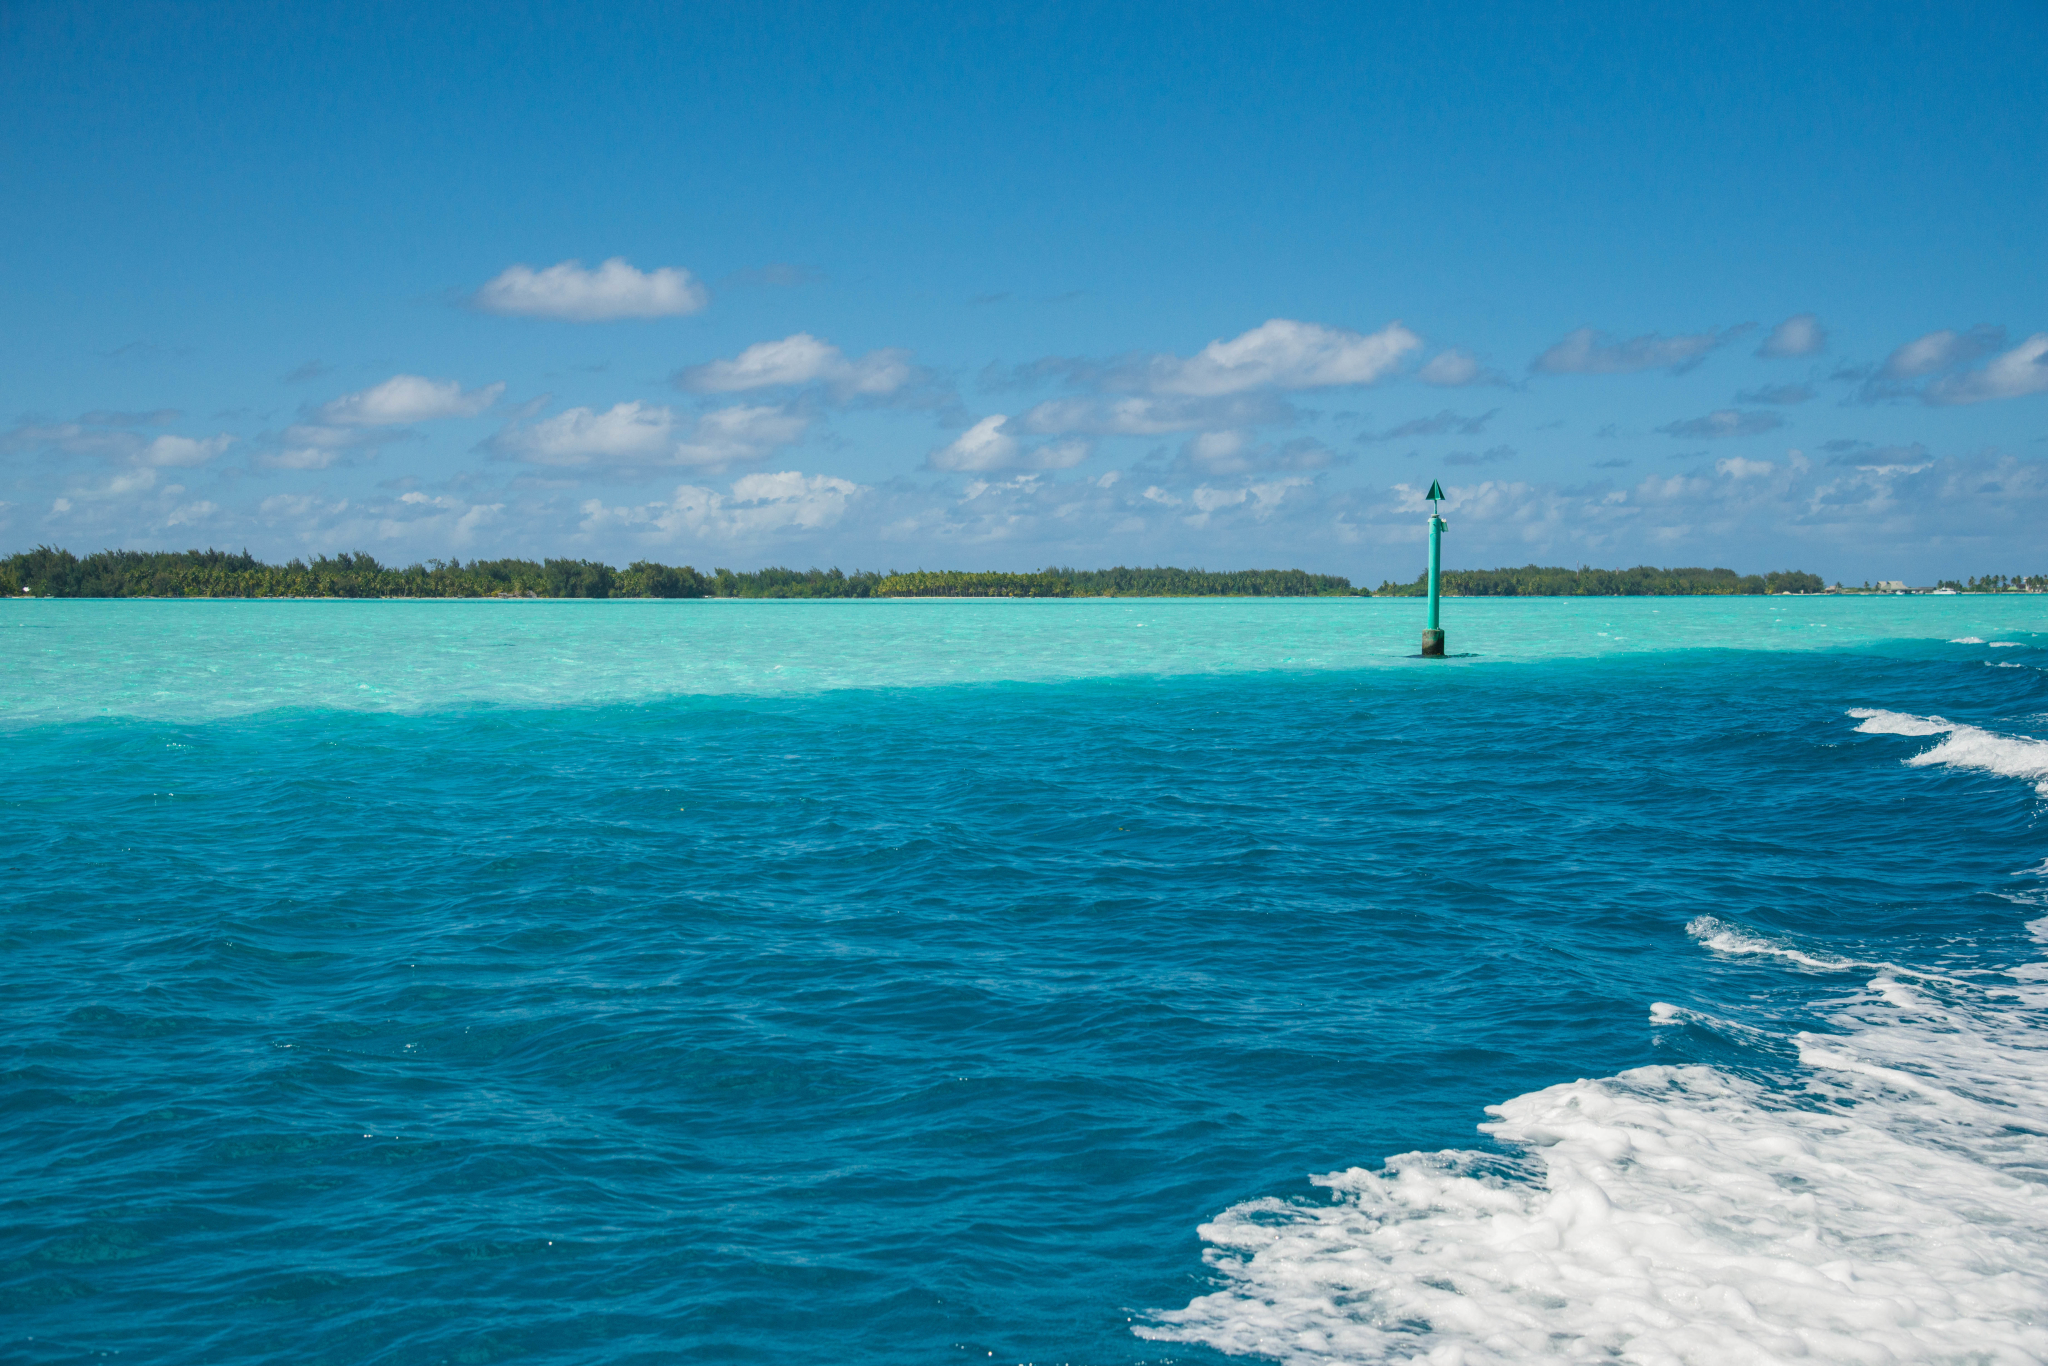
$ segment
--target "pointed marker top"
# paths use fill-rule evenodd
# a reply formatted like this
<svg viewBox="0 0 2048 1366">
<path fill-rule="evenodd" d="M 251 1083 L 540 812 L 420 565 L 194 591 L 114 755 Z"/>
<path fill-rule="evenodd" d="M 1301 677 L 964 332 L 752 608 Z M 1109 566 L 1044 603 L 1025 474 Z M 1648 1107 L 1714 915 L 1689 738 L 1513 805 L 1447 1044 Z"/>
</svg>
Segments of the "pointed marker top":
<svg viewBox="0 0 2048 1366">
<path fill-rule="evenodd" d="M 1444 498 L 1439 483 L 1434 480 L 1426 497 L 1432 501 L 1437 501 Z"/>
</svg>

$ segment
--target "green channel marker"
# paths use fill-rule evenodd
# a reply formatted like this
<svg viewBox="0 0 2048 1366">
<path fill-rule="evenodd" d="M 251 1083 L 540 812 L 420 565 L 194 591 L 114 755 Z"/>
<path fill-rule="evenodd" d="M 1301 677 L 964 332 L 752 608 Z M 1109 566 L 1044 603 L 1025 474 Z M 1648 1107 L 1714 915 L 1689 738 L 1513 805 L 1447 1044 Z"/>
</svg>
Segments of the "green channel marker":
<svg viewBox="0 0 2048 1366">
<path fill-rule="evenodd" d="M 1442 657 L 1445 653 L 1445 633 L 1440 627 L 1439 604 L 1440 594 L 1441 538 L 1449 523 L 1437 515 L 1437 503 L 1444 497 L 1439 482 L 1433 481 L 1427 496 L 1431 502 L 1428 579 L 1428 623 L 1422 634 L 1421 654 L 1426 657 Z"/>
</svg>

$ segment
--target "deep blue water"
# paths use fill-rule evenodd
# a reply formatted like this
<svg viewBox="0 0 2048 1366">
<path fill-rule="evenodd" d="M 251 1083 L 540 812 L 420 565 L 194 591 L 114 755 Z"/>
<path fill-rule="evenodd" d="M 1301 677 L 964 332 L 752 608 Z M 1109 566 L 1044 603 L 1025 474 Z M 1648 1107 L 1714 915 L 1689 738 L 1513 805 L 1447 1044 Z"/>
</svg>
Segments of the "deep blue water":
<svg viewBox="0 0 2048 1366">
<path fill-rule="evenodd" d="M 1808 948 L 1989 970 L 2038 959 L 2014 875 L 2044 861 L 2042 800 L 2024 774 L 1905 762 L 1930 742 L 1858 731 L 1852 707 L 1947 717 L 2004 737 L 2041 733 L 2048 653 L 2029 636 L 2002 657 L 1928 641 L 1801 653 L 1700 650 L 1466 669 L 1329 669 L 690 697 L 554 708 L 464 704 L 397 714 L 290 708 L 201 720 L 78 718 L 10 730 L 0 853 L 0 1303 L 7 1360 L 199 1362 L 1225 1362 L 1215 1347 L 1134 1337 L 1132 1328 L 1215 1288 L 1197 1226 L 1261 1195 L 1326 1200 L 1307 1178 L 1417 1149 L 1486 1149 L 1483 1107 L 1547 1086 L 1650 1064 L 1702 1063 L 1788 1086 L 1800 1067 L 1790 1048 L 1711 1028 L 1652 1026 L 1653 1000 L 1769 1031 L 1825 1030 L 1844 981 L 1705 950 L 1686 925 L 1708 915 Z"/>
</svg>

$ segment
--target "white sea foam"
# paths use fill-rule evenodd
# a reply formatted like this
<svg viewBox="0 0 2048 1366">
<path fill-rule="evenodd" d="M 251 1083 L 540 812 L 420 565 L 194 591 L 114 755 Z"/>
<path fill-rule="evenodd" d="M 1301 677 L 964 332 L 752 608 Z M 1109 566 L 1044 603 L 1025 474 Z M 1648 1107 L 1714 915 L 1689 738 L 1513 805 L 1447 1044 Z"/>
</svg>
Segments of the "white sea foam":
<svg viewBox="0 0 2048 1366">
<path fill-rule="evenodd" d="M 1894 982 L 1900 977 L 1964 987 L 1970 985 L 1965 979 L 1877 960 L 1850 959 L 1828 954 L 1807 952 L 1778 937 L 1710 915 L 1699 915 L 1686 924 L 1686 933 L 1703 947 L 1728 956 L 1757 956 L 1777 959 L 1783 962 L 1826 972 L 1850 972 L 1873 971 L 1881 975 L 1872 982 Z"/>
<path fill-rule="evenodd" d="M 1952 639 L 1947 643 L 1966 644 L 1982 644 L 1986 643 L 1983 638 L 1975 636 L 1966 636 Z"/>
<path fill-rule="evenodd" d="M 1376 1172 L 1358 1168 L 1313 1178 L 1329 1201 L 1252 1200 L 1200 1227 L 1220 1289 L 1140 1325 L 1139 1335 L 1297 1363 L 1427 1362 L 1445 1366 L 1635 1362 L 1653 1366 L 1749 1366 L 1753 1363 L 2048 1363 L 2048 963 L 1964 976 L 1816 952 L 1722 917 L 1698 916 L 1686 928 L 1703 950 L 1812 971 L 1873 973 L 1831 1018 L 1832 1031 L 1792 1034 L 1800 1072 L 1776 1087 L 1704 1065 L 1651 1067 L 1549 1087 L 1490 1108 L 1482 1125 L 1509 1153 L 1404 1153 Z M 1865 731 L 1950 737 L 1930 755 L 1976 729 L 1899 713 L 1862 711 Z M 1768 1032 L 1660 1000 L 1649 1007 L 1653 1026 L 1693 1023 L 1770 1044 Z M 2048 916 L 2026 924 L 2047 945 Z M 2019 876 L 2048 877 L 2048 860 Z"/>
<path fill-rule="evenodd" d="M 2048 796 L 2048 741 L 2024 736 L 2005 735 L 1972 726 L 1951 722 L 1937 715 L 1928 717 L 1859 707 L 1847 713 L 1861 722 L 1856 728 L 1859 732 L 1917 737 L 1944 735 L 1942 742 L 1903 761 L 1912 767 L 1937 766 L 1986 772 L 2033 782 L 2041 795 Z"/>
<path fill-rule="evenodd" d="M 1707 948 L 1730 955 L 1767 956 L 1821 971 L 1846 971 L 1880 966 L 1837 957 L 1813 955 L 1746 928 L 1710 915 L 1702 915 L 1694 918 L 1686 927 L 1688 935 Z"/>
<path fill-rule="evenodd" d="M 1913 766 L 1940 764 L 1951 768 L 1972 769 L 2033 781 L 2040 795 L 2048 796 L 2048 742 L 2032 738 L 2003 736 L 1970 727 L 1959 727 L 1939 745 L 1906 761 Z"/>
<path fill-rule="evenodd" d="M 1862 720 L 1855 730 L 1863 733 L 1920 736 L 1943 734 L 1955 729 L 1954 724 L 1939 716 L 1925 717 L 1870 708 L 1857 708 L 1848 710 L 1847 715 Z"/>
<path fill-rule="evenodd" d="M 1705 1066 L 1653 1067 L 1550 1087 L 1491 1108 L 1486 1130 L 1518 1157 L 1456 1152 L 1402 1154 L 1377 1172 L 1357 1169 L 1314 1178 L 1333 1195 L 1327 1204 L 1264 1199 L 1235 1207 L 1201 1229 L 1223 1287 L 1180 1310 L 1154 1315 L 1140 1334 L 1295 1362 L 1568 1363 L 2043 1363 L 2048 1353 L 2048 987 L 2012 976 L 1977 982 L 1901 969 L 1881 971 L 1831 1022 L 1839 1033 L 1793 1035 L 1802 1070 L 1795 1082 L 1776 1088 Z M 1759 932 L 1719 920 L 1692 930 L 1703 947 L 1806 967 L 1859 966 L 1793 949 Z M 1672 1024 L 1694 1012 L 1657 1002 L 1652 1020 Z M 2048 941 L 2048 917 L 2031 927 Z"/>
<path fill-rule="evenodd" d="M 1654 1026 L 1688 1024 L 1699 1026 L 1722 1036 L 1744 1042 L 1770 1042 L 1765 1031 L 1703 1011 L 1662 1002 L 1653 1002 L 1650 1007 L 1649 1022 Z"/>
<path fill-rule="evenodd" d="M 1993 641 L 1988 643 L 1990 648 L 2022 648 L 2023 642 L 2002 641 Z"/>
</svg>

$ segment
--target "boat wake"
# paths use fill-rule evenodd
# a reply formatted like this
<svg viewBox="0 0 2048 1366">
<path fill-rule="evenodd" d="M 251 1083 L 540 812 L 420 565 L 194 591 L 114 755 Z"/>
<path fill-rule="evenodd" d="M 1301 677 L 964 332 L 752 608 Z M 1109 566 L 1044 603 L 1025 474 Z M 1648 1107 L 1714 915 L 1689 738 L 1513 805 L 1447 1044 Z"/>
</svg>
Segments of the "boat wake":
<svg viewBox="0 0 2048 1366">
<path fill-rule="evenodd" d="M 1776 1081 L 1706 1065 L 1656 1066 L 1548 1087 L 1488 1109 L 1496 1150 L 1400 1154 L 1378 1170 L 1356 1168 L 1312 1178 L 1327 1200 L 1259 1199 L 1234 1207 L 1200 1229 L 1219 1288 L 1180 1309 L 1151 1314 L 1139 1335 L 1292 1362 L 1573 1363 L 2042 1363 L 2048 1350 L 2048 962 L 2025 961 L 1998 972 L 1937 972 L 1838 956 L 1732 921 L 1703 915 L 1687 927 L 1701 952 L 1844 978 L 1825 1030 L 1777 1035 L 1663 1002 L 1650 1009 L 1656 1028 L 1706 1028 L 1797 1063 Z M 1862 731 L 1944 739 L 1908 763 L 1986 769 L 2036 781 L 2048 779 L 2048 746 L 1927 717 L 1859 710 Z M 2048 944 L 2048 862 L 2012 898 L 2035 908 L 2033 940 Z"/>
</svg>

